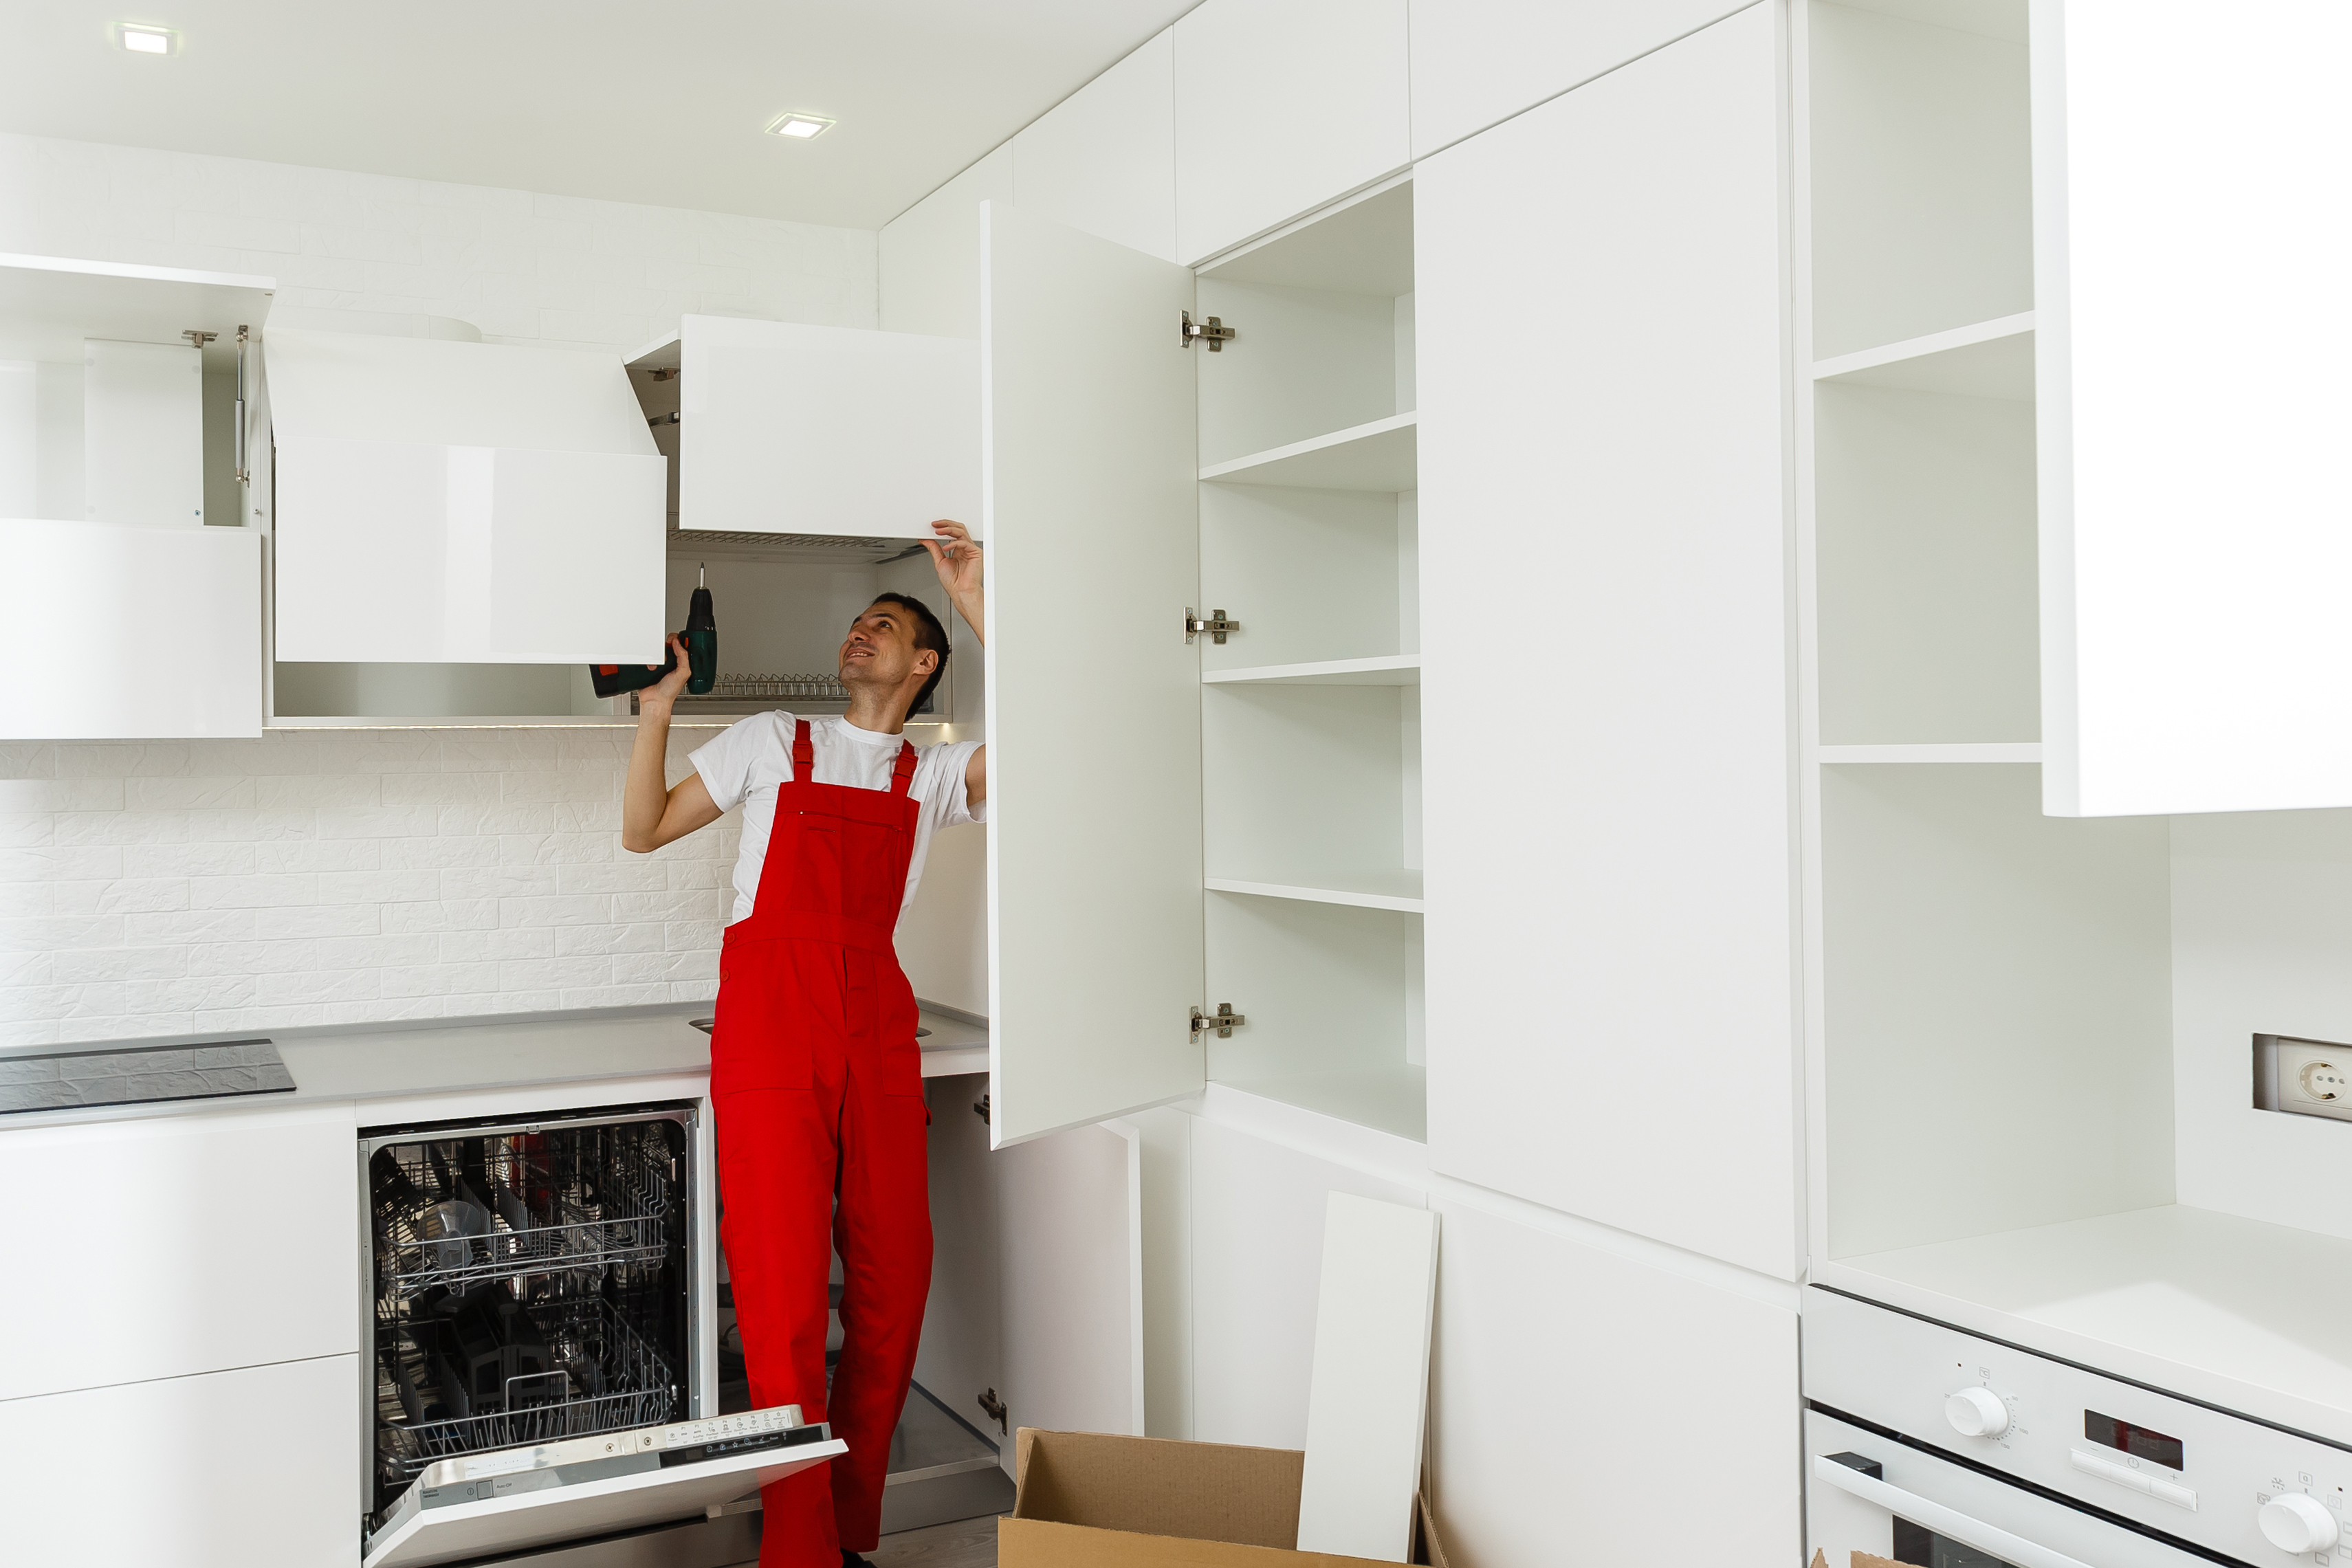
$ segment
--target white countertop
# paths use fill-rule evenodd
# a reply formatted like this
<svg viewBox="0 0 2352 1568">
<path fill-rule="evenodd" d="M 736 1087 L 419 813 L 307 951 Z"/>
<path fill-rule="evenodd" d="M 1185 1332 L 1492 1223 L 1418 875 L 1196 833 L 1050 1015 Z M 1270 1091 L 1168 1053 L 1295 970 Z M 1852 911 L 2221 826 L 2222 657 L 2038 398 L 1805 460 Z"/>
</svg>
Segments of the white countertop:
<svg viewBox="0 0 2352 1568">
<path fill-rule="evenodd" d="M 654 1007 L 329 1028 L 241 1031 L 139 1040 L 94 1041 L 0 1051 L 0 1059 L 234 1039 L 268 1039 L 277 1045 L 296 1085 L 290 1092 L 59 1109 L 0 1115 L 0 1134 L 16 1128 L 229 1108 L 257 1110 L 291 1103 L 393 1099 L 436 1093 L 709 1072 L 709 1038 L 691 1021 L 711 1017 L 711 1002 Z M 988 1071 L 987 1028 L 926 1008 L 919 1018 L 925 1078 Z"/>
<path fill-rule="evenodd" d="M 2348 1446 L 2352 1438 L 2352 1241 L 2218 1212 L 2171 1205 L 1841 1260 L 1815 1267 L 1813 1281 L 1986 1335 Z"/>
</svg>

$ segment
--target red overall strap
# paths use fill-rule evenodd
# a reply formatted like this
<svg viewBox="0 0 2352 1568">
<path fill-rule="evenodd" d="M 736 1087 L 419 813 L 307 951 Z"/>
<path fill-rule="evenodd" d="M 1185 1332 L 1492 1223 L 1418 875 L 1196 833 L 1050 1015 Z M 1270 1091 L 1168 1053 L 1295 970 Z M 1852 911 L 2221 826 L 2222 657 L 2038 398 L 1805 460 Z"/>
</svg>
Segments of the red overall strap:
<svg viewBox="0 0 2352 1568">
<path fill-rule="evenodd" d="M 896 760 L 891 792 L 898 796 L 906 796 L 917 767 L 918 754 L 910 743 L 903 742 Z"/>
<path fill-rule="evenodd" d="M 804 718 L 797 721 L 793 753 L 794 782 L 805 784 L 813 780 L 814 754 L 810 722 Z"/>
</svg>

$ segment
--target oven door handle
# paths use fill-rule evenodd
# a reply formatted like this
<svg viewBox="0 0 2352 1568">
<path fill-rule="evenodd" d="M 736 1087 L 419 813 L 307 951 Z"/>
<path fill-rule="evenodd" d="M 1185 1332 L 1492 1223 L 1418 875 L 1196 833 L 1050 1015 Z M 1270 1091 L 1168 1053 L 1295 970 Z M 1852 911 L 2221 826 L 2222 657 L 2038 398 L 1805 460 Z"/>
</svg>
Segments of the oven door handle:
<svg viewBox="0 0 2352 1568">
<path fill-rule="evenodd" d="M 1876 1479 L 1823 1455 L 1815 1455 L 1811 1468 L 1815 1479 L 1904 1517 L 1960 1543 L 1990 1553 L 2021 1568 L 2090 1568 L 2079 1560 L 2020 1537 L 1957 1511 Z"/>
</svg>

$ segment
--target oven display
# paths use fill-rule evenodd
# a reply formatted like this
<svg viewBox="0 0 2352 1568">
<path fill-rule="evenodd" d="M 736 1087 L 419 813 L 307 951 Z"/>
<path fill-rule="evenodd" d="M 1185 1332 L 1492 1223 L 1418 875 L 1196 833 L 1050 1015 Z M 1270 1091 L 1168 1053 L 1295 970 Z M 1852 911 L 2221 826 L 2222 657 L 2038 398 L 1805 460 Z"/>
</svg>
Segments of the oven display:
<svg viewBox="0 0 2352 1568">
<path fill-rule="evenodd" d="M 2185 1468 L 2183 1443 L 2179 1439 L 2093 1411 L 2085 1409 L 2084 1418 L 2084 1436 L 2090 1441 L 2178 1471 Z"/>
</svg>

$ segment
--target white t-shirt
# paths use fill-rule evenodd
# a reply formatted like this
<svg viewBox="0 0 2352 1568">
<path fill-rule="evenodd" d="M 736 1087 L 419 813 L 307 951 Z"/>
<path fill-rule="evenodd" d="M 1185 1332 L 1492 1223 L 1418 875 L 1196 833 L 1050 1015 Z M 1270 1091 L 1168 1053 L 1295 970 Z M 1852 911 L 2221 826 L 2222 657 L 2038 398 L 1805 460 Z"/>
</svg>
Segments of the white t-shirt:
<svg viewBox="0 0 2352 1568">
<path fill-rule="evenodd" d="M 733 874 L 735 896 L 730 923 L 750 916 L 753 909 L 781 783 L 793 778 L 792 749 L 797 720 L 790 713 L 772 711 L 744 718 L 688 757 L 714 802 L 722 811 L 744 805 L 739 854 Z M 971 741 L 920 747 L 908 795 L 921 804 L 900 913 L 913 901 L 931 835 L 937 828 L 985 821 L 985 805 L 974 811 L 968 803 L 965 775 L 970 758 L 982 742 Z M 815 783 L 888 790 L 898 756 L 906 737 L 865 730 L 836 716 L 810 719 Z"/>
</svg>

